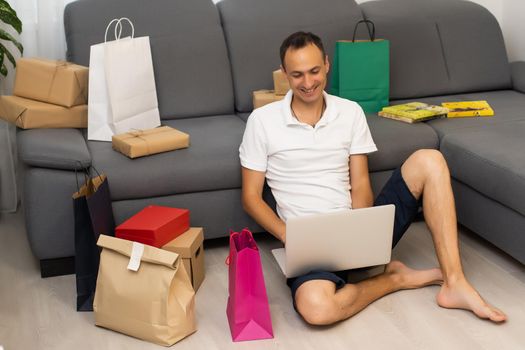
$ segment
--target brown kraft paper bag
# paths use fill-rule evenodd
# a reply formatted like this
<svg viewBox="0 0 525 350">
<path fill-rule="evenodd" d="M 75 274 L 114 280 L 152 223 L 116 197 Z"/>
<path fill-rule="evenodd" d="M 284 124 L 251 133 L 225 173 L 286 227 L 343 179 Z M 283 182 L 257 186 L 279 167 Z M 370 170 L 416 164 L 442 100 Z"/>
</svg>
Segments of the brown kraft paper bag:
<svg viewBox="0 0 525 350">
<path fill-rule="evenodd" d="M 178 254 L 139 243 L 103 235 L 101 235 L 97 243 L 102 249 L 95 296 L 93 305 L 96 325 L 110 329 L 141 339 L 165 346 L 170 346 L 196 331 L 195 314 L 195 295 L 187 272 Z"/>
</svg>

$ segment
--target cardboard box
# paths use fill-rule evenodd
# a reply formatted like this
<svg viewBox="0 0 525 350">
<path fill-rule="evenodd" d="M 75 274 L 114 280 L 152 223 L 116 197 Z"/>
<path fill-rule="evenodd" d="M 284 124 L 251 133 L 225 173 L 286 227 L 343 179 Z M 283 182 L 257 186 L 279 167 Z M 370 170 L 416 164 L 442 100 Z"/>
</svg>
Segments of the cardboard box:
<svg viewBox="0 0 525 350">
<path fill-rule="evenodd" d="M 162 206 L 150 205 L 139 212 L 127 220 L 123 223 L 116 227 L 115 232 L 116 237 L 133 241 L 153 246 L 159 248 L 185 232 L 189 229 L 189 210 Z"/>
<path fill-rule="evenodd" d="M 22 58 L 17 61 L 17 65 L 13 93 L 16 97 L 17 96 L 68 107 L 79 105 L 87 104 L 88 84 L 88 68 L 86 67 L 63 61 L 48 60 L 39 58 Z"/>
<path fill-rule="evenodd" d="M 274 89 L 276 95 L 286 95 L 286 94 L 290 89 L 289 83 L 288 80 L 283 72 L 280 69 L 278 70 L 273 71 L 273 75 Z"/>
<path fill-rule="evenodd" d="M 162 247 L 162 249 L 175 252 L 181 256 L 184 265 L 190 276 L 194 290 L 197 291 L 204 279 L 205 274 L 204 261 L 203 238 L 203 228 L 199 227 L 192 227 L 181 235 Z"/>
<path fill-rule="evenodd" d="M 115 150 L 122 153 L 130 158 L 134 158 L 174 150 L 189 147 L 190 140 L 189 135 L 168 126 L 162 126 L 157 128 L 133 131 L 126 133 L 112 136 L 112 145 Z"/>
<path fill-rule="evenodd" d="M 14 124 L 23 129 L 40 128 L 87 128 L 87 105 L 80 105 L 69 108 L 15 96 L 0 96 L 0 118 Z"/>
<path fill-rule="evenodd" d="M 253 103 L 254 109 L 258 108 L 270 103 L 284 99 L 284 95 L 276 95 L 273 90 L 258 90 L 253 92 Z"/>
</svg>

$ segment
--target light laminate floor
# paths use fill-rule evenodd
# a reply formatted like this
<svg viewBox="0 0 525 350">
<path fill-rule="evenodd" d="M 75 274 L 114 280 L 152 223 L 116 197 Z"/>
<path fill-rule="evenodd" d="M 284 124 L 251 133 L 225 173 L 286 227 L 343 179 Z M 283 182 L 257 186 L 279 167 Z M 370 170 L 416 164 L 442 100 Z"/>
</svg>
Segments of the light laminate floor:
<svg viewBox="0 0 525 350">
<path fill-rule="evenodd" d="M 435 296 L 440 287 L 435 286 L 391 294 L 379 300 L 351 319 L 329 327 L 310 327 L 293 311 L 290 294 L 278 267 L 269 250 L 278 246 L 278 242 L 264 235 L 256 236 L 261 252 L 273 323 L 275 338 L 270 340 L 235 343 L 231 341 L 225 310 L 227 295 L 227 267 L 224 262 L 228 252 L 227 240 L 215 240 L 205 246 L 206 278 L 196 297 L 196 312 L 198 332 L 174 345 L 174 349 L 391 349 L 525 349 L 525 267 L 463 228 L 460 236 L 464 267 L 468 276 L 484 297 L 508 313 L 509 321 L 501 326 L 477 319 L 470 312 L 442 309 L 435 304 Z M 93 313 L 76 313 L 75 308 L 75 279 L 73 275 L 44 279 L 40 279 L 38 266 L 29 249 L 21 213 L 0 215 L 0 343 L 6 350 L 25 349 L 98 349 L 162 349 L 162 347 L 94 326 Z M 414 268 L 429 268 L 436 265 L 431 240 L 424 222 L 415 222 L 394 251 L 393 256 Z"/>
</svg>

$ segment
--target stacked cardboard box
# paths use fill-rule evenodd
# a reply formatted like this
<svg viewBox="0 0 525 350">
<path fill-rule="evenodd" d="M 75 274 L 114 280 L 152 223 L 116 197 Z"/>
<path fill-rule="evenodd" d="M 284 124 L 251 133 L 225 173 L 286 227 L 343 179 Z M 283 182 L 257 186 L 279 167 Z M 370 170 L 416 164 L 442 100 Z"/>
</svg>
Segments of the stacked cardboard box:
<svg viewBox="0 0 525 350">
<path fill-rule="evenodd" d="M 23 129 L 36 128 L 87 128 L 87 102 L 88 80 L 88 68 L 86 67 L 62 61 L 56 61 L 37 58 L 22 58 L 17 61 L 17 65 L 13 96 L 0 96 L 0 118 L 12 123 Z"/>
<path fill-rule="evenodd" d="M 275 94 L 279 96 L 282 95 L 286 95 L 286 94 L 290 88 L 289 83 L 285 75 L 280 68 L 277 70 L 273 71 L 273 76 L 274 88 Z"/>
<path fill-rule="evenodd" d="M 116 237 L 149 245 L 176 253 L 180 256 L 192 283 L 194 289 L 196 292 L 204 279 L 203 227 L 190 227 L 189 211 L 185 209 L 174 208 L 161 206 L 152 205 L 145 208 L 118 226 L 115 231 Z"/>
<path fill-rule="evenodd" d="M 183 209 L 151 205 L 134 215 L 116 228 L 115 233 L 117 238 L 101 235 L 97 243 L 102 249 L 97 285 L 93 305 L 97 325 L 162 345 L 170 346 L 196 331 L 195 312 L 195 293 L 204 279 L 203 229 L 199 227 L 189 227 L 189 210 Z"/>
<path fill-rule="evenodd" d="M 203 228 L 199 227 L 192 227 L 188 230 L 162 247 L 162 249 L 171 251 L 179 254 L 182 258 L 183 263 L 190 276 L 194 290 L 197 291 L 204 279 L 204 262 L 203 239 Z"/>
<path fill-rule="evenodd" d="M 280 69 L 272 72 L 273 76 L 274 90 L 258 90 L 253 92 L 253 103 L 254 109 L 261 107 L 272 102 L 282 100 L 290 88 L 288 81 L 284 73 Z"/>
</svg>

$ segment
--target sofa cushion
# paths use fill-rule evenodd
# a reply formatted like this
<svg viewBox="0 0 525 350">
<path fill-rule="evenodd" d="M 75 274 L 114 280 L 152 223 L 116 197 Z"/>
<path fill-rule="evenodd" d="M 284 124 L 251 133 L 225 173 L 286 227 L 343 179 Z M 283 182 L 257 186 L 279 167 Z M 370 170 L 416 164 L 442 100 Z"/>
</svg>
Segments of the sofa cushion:
<svg viewBox="0 0 525 350">
<path fill-rule="evenodd" d="M 447 160 L 452 176 L 462 183 L 508 207 L 518 212 L 522 215 L 525 215 L 525 172 L 525 152 L 523 152 L 523 135 L 525 135 L 525 121 L 502 123 L 486 128 L 449 134 L 444 137 L 441 143 L 441 150 Z"/>
<path fill-rule="evenodd" d="M 251 113 L 237 113 L 238 117 L 242 119 L 242 120 L 246 122 Z"/>
<path fill-rule="evenodd" d="M 46 168 L 69 170 L 78 170 L 88 167 L 91 163 L 91 157 L 84 138 L 81 131 L 77 129 L 35 129 L 23 130 L 19 129 L 17 136 L 18 153 L 19 159 L 27 165 Z"/>
<path fill-rule="evenodd" d="M 285 1 L 277 0 L 222 0 L 218 4 L 228 46 L 232 66 L 235 91 L 236 109 L 240 112 L 249 112 L 253 109 L 252 100 L 252 91 L 262 89 L 273 89 L 272 72 L 280 67 L 279 49 L 283 40 L 292 33 L 300 30 L 313 32 L 321 37 L 327 54 L 331 57 L 335 47 L 335 42 L 340 39 L 350 39 L 356 22 L 362 18 L 361 13 L 356 3 L 352 0 L 326 0 L 321 3 L 316 0 L 289 0 Z M 362 32 L 366 31 L 363 25 Z"/>
<path fill-rule="evenodd" d="M 469 129 L 478 128 L 484 128 L 502 123 L 525 120 L 525 94 L 512 90 L 498 90 L 500 91 L 483 92 L 423 98 L 415 99 L 418 101 L 439 105 L 443 102 L 465 101 L 486 100 L 495 111 L 495 115 L 491 117 L 461 118 L 441 119 L 428 121 L 427 124 L 436 130 L 440 139 L 449 133 L 462 132 Z M 391 101 L 392 104 L 405 103 L 413 100 L 400 100 L 398 101 Z"/>
<path fill-rule="evenodd" d="M 222 28 L 216 6 L 209 0 L 174 1 L 169 0 L 142 1 L 138 0 L 82 0 L 67 4 L 64 15 L 65 28 L 68 49 L 67 56 L 68 60 L 85 65 L 89 64 L 90 45 L 103 42 L 105 29 L 112 18 L 129 17 L 133 21 L 136 37 L 149 36 L 151 48 L 160 114 L 163 119 L 208 115 L 231 114 L 234 108 L 230 66 Z"/>
<path fill-rule="evenodd" d="M 164 121 L 164 124 L 190 134 L 190 147 L 188 148 L 134 159 L 130 159 L 124 155 L 113 150 L 110 142 L 89 141 L 88 145 L 93 157 L 93 164 L 99 172 L 104 172 L 108 177 L 112 199 L 117 200 L 145 198 L 193 192 L 239 188 L 241 187 L 240 167 L 238 152 L 245 126 L 244 122 L 235 115 L 216 116 Z"/>
<path fill-rule="evenodd" d="M 444 0 L 440 1 L 424 0 L 390 0 L 366 2 L 360 5 L 365 17 L 376 23 L 377 37 L 388 39 L 391 43 L 391 88 L 390 95 L 392 99 L 408 98 L 459 93 L 473 91 L 483 91 L 511 88 L 511 79 L 509 66 L 501 30 L 495 17 L 486 9 L 480 5 L 468 1 Z"/>
<path fill-rule="evenodd" d="M 369 171 L 374 172 L 394 169 L 400 166 L 415 150 L 426 148 L 437 149 L 439 144 L 438 138 L 434 130 L 424 123 L 410 124 L 398 121 L 387 119 L 373 115 L 367 115 L 367 119 L 370 130 L 378 151 L 369 155 Z"/>
</svg>

